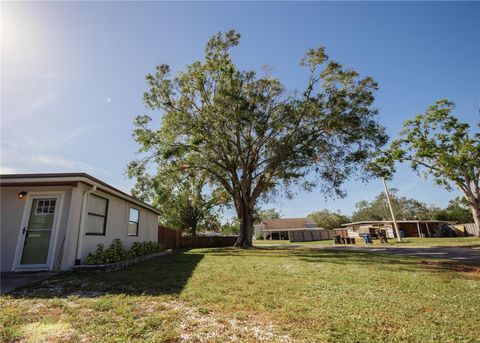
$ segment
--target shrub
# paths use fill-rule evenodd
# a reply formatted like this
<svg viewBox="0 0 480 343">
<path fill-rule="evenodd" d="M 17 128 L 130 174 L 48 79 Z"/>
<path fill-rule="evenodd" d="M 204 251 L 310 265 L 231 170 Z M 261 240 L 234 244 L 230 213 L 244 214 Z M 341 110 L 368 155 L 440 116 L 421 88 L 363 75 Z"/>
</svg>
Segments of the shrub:
<svg viewBox="0 0 480 343">
<path fill-rule="evenodd" d="M 103 244 L 98 244 L 95 253 L 92 255 L 91 253 L 87 256 L 86 263 L 92 265 L 99 264 L 103 264 L 105 260 L 105 255 L 104 248 Z"/>
<path fill-rule="evenodd" d="M 98 244 L 94 254 L 89 254 L 86 260 L 86 264 L 93 265 L 112 263 L 128 259 L 131 259 L 161 251 L 163 250 L 160 244 L 152 241 L 146 242 L 134 242 L 130 249 L 127 251 L 124 247 L 120 239 L 114 239 L 109 247 L 106 250 L 102 244 Z"/>
</svg>

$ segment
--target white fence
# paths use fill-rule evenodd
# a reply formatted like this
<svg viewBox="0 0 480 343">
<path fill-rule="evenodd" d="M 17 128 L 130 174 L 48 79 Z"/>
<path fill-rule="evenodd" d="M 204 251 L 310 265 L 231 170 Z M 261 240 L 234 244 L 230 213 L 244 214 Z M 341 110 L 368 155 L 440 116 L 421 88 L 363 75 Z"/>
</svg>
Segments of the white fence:
<svg viewBox="0 0 480 343">
<path fill-rule="evenodd" d="M 465 224 L 459 224 L 455 225 L 456 228 L 462 230 L 460 231 L 464 231 L 466 236 L 477 236 L 479 235 L 479 231 L 475 223 L 469 223 Z"/>
</svg>

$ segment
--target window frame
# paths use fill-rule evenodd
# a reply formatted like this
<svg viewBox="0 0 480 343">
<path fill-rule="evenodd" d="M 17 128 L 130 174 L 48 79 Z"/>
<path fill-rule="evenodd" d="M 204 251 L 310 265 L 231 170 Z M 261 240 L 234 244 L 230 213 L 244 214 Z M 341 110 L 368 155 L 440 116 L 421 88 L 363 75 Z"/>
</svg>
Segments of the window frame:
<svg viewBox="0 0 480 343">
<path fill-rule="evenodd" d="M 139 228 L 140 214 L 140 210 L 137 208 L 130 206 L 129 209 L 128 219 L 127 232 L 127 236 L 132 237 L 138 237 L 139 233 Z M 137 211 L 138 213 L 138 217 L 137 222 L 133 221 L 130 220 L 130 212 L 132 209 Z M 130 234 L 129 231 L 129 226 L 131 223 L 134 224 L 136 224 L 136 234 Z"/>
<path fill-rule="evenodd" d="M 91 193 L 90 196 L 93 196 L 102 199 L 106 201 L 105 215 L 103 215 L 96 213 L 90 212 L 87 205 L 87 219 L 89 215 L 91 215 L 104 218 L 103 232 L 101 233 L 91 233 L 87 232 L 88 228 L 87 226 L 85 229 L 85 235 L 100 236 L 105 236 L 106 234 L 106 230 L 108 214 L 109 204 L 109 199 L 98 195 L 96 194 Z"/>
<path fill-rule="evenodd" d="M 54 214 L 55 210 L 56 206 L 56 199 L 50 199 L 46 198 L 48 199 L 36 199 L 38 200 L 35 207 L 35 215 L 40 216 L 49 215 Z M 54 204 L 53 206 L 53 210 L 54 212 L 50 212 L 50 211 L 52 207 L 52 200 Z M 45 202 L 48 201 L 48 206 L 45 206 Z M 46 210 L 47 208 L 47 212 L 43 212 L 45 208 Z M 39 212 L 39 209 L 42 209 L 42 212 Z M 40 207 L 40 201 L 42 202 Z"/>
</svg>

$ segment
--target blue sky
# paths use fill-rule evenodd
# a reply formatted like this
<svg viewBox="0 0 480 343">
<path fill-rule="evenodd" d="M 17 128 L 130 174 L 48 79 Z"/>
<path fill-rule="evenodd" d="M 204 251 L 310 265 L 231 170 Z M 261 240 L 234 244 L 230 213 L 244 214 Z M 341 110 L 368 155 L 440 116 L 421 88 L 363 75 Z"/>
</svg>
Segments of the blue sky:
<svg viewBox="0 0 480 343">
<path fill-rule="evenodd" d="M 85 171 L 127 192 L 134 183 L 124 177 L 125 166 L 134 157 L 137 147 L 131 136 L 134 116 L 147 113 L 141 97 L 146 88 L 144 78 L 158 64 L 169 63 L 174 71 L 202 57 L 205 42 L 215 33 L 233 28 L 242 34 L 241 45 L 234 50 L 234 58 L 241 68 L 258 68 L 267 63 L 290 90 L 304 87 L 306 75 L 297 63 L 306 49 L 323 45 L 331 58 L 374 78 L 380 85 L 375 105 L 380 111 L 379 119 L 393 137 L 398 133 L 404 120 L 422 111 L 438 99 L 447 98 L 457 103 L 457 116 L 473 125 L 479 121 L 480 93 L 480 2 L 398 2 L 242 3 L 159 3 L 155 2 L 11 3 L 1 2 L 1 172 L 62 172 Z M 372 180 L 368 185 L 353 181 L 344 184 L 349 194 L 345 199 L 325 200 L 321 192 L 298 193 L 294 200 L 280 199 L 266 206 L 279 208 L 285 216 L 303 216 L 320 208 L 339 209 L 348 214 L 353 211 L 355 202 L 371 198 L 383 189 L 379 180 Z M 406 167 L 401 167 L 391 185 L 400 189 L 400 194 L 442 206 L 460 193 L 446 191 L 417 176 Z"/>
</svg>

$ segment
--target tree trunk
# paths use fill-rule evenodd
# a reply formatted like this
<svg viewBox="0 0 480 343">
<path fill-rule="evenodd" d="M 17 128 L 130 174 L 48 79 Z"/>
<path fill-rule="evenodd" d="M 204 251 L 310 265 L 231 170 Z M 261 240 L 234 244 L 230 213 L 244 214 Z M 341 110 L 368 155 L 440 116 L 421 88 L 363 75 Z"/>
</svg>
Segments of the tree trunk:
<svg viewBox="0 0 480 343">
<path fill-rule="evenodd" d="M 240 221 L 240 233 L 238 238 L 234 246 L 241 248 L 252 248 L 253 224 L 253 210 L 242 204 L 240 211 L 238 214 Z"/>
<path fill-rule="evenodd" d="M 473 217 L 475 225 L 476 223 L 477 231 L 477 237 L 480 237 L 480 205 L 479 201 L 477 201 L 474 203 L 470 202 L 470 207 Z"/>
</svg>

